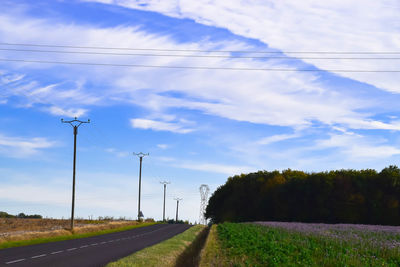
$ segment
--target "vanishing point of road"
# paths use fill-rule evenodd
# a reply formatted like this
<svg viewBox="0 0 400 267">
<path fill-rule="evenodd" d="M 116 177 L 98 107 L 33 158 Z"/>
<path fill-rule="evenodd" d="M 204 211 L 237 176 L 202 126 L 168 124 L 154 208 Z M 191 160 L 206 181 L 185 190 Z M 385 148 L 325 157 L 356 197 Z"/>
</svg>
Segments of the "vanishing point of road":
<svg viewBox="0 0 400 267">
<path fill-rule="evenodd" d="M 27 266 L 31 267 L 40 266 L 53 266 L 60 267 L 65 266 L 72 267 L 77 266 L 81 267 L 92 266 L 104 266 L 109 263 L 129 255 L 146 247 L 153 245 L 170 238 L 190 228 L 190 225 L 178 224 L 156 224 L 151 226 L 143 227 L 116 233 L 107 234 L 85 238 L 55 242 L 12 248 L 0 249 L 0 266 L 7 266 L 18 267 Z"/>
</svg>

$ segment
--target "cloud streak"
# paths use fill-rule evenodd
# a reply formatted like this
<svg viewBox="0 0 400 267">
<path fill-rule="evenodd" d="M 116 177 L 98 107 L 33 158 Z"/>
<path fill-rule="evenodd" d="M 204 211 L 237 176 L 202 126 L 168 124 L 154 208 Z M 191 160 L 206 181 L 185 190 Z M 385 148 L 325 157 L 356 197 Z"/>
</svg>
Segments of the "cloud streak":
<svg viewBox="0 0 400 267">
<path fill-rule="evenodd" d="M 158 0 L 137 1 L 131 0 L 122 1 L 116 0 L 101 1 L 89 0 L 91 2 L 99 2 L 142 10 L 159 12 L 168 16 L 179 18 L 190 18 L 201 24 L 214 26 L 227 29 L 238 35 L 259 40 L 274 48 L 284 51 L 336 51 L 354 52 L 365 51 L 378 52 L 397 51 L 400 44 L 400 36 L 398 32 L 400 21 L 398 11 L 400 7 L 398 1 L 394 0 L 377 1 L 371 0 L 362 0 L 350 1 L 342 0 L 323 2 L 316 0 L 297 2 L 287 0 L 283 1 L 261 1 L 257 0 L 220 2 L 203 0 L 199 1 L 181 1 L 162 3 Z M 301 59 L 321 69 L 392 70 L 398 69 L 399 63 L 395 60 L 351 60 L 347 59 L 333 60 Z M 400 81 L 399 75 L 387 73 L 336 73 L 339 75 L 370 84 L 392 92 L 400 93 L 397 85 Z M 300 57 L 305 55 L 294 54 L 294 57 Z M 310 25 L 319 25 L 314 28 Z"/>
<path fill-rule="evenodd" d="M 44 149 L 51 148 L 55 146 L 57 142 L 47 140 L 46 138 L 38 137 L 31 138 L 19 137 L 7 136 L 1 133 L 0 134 L 0 153 L 4 156 L 20 158 L 30 157 L 30 156 L 38 154 Z"/>
<path fill-rule="evenodd" d="M 48 70 L 55 79 L 60 79 L 58 83 L 46 84 L 36 81 L 17 82 L 12 94 L 27 98 L 26 107 L 39 103 L 49 105 L 41 109 L 54 115 L 83 115 L 89 113 L 91 106 L 111 105 L 121 103 L 130 103 L 151 111 L 162 113 L 169 109 L 178 108 L 196 111 L 232 120 L 279 126 L 289 126 L 297 129 L 312 126 L 315 120 L 328 125 L 339 124 L 349 128 L 368 129 L 398 129 L 398 125 L 386 124 L 369 118 L 370 114 L 361 112 L 367 108 L 378 108 L 377 105 L 351 95 L 330 85 L 329 90 L 321 77 L 310 73 L 284 73 L 221 71 L 209 70 L 169 70 L 157 69 L 113 68 L 78 66 L 62 66 L 63 73 L 51 71 L 54 65 L 10 64 L 19 70 L 18 75 L 24 75 L 39 68 Z M 207 50 L 211 49 L 238 50 L 250 48 L 245 41 L 206 41 L 177 43 L 173 38 L 148 32 L 137 27 L 127 27 L 123 26 L 103 28 L 92 26 L 80 26 L 63 24 L 49 20 L 19 17 L 1 14 L 0 19 L 1 30 L 13 27 L 13 32 L 6 31 L 0 32 L 2 36 L 11 42 L 37 43 L 42 42 L 52 43 L 54 38 L 65 44 L 72 43 L 87 46 L 94 46 L 101 42 L 103 46 L 146 47 L 154 47 L 166 49 L 194 49 Z M 184 66 L 200 64 L 220 66 L 262 68 L 291 67 L 284 61 L 237 60 L 233 59 L 200 59 L 164 57 L 108 57 L 100 55 L 61 55 L 51 55 L 55 60 L 100 61 L 106 60 L 111 63 L 125 63 L 134 61 L 138 64 L 159 65 L 180 65 Z M 144 129 L 166 130 L 178 133 L 188 133 L 194 129 L 182 127 L 174 122 L 159 121 L 141 118 L 132 122 L 132 126 Z M 170 92 L 176 92 L 180 96 L 172 96 Z M 70 77 L 68 81 L 64 80 L 66 75 Z M 1 51 L 6 56 L 13 56 Z M 150 1 L 146 7 L 151 8 Z M 15 20 L 19 20 L 15 28 Z"/>
<path fill-rule="evenodd" d="M 385 144 L 385 140 L 370 140 L 366 137 L 361 135 L 350 132 L 338 134 L 331 134 L 329 138 L 325 139 L 317 140 L 315 148 L 318 149 L 327 149 L 331 148 L 336 149 L 340 149 L 341 153 L 345 155 L 349 158 L 354 161 L 360 161 L 373 159 L 388 158 L 400 154 L 400 148 L 396 147 L 392 145 Z"/>
<path fill-rule="evenodd" d="M 131 119 L 131 123 L 132 127 L 142 129 L 149 129 L 157 131 L 166 131 L 183 134 L 189 133 L 195 130 L 193 129 L 187 128 L 179 123 L 170 122 L 156 121 L 157 120 L 143 119 L 137 118 L 135 119 Z"/>
</svg>

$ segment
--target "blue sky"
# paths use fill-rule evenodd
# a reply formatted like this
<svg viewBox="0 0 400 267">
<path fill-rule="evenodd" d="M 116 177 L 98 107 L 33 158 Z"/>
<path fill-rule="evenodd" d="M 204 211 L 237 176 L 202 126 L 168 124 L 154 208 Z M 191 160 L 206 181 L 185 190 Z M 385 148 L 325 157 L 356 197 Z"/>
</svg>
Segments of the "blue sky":
<svg viewBox="0 0 400 267">
<path fill-rule="evenodd" d="M 167 216 L 173 219 L 175 212 L 174 196 L 183 198 L 180 209 L 181 218 L 198 221 L 200 202 L 199 185 L 208 184 L 213 191 L 230 176 L 259 170 L 294 169 L 317 171 L 346 168 L 373 168 L 378 170 L 400 161 L 400 94 L 400 74 L 395 72 L 339 72 L 334 70 L 400 70 L 399 50 L 400 44 L 400 4 L 395 0 L 376 1 L 338 0 L 325 3 L 316 0 L 298 1 L 176 1 L 136 0 L 46 1 L 3 1 L 0 17 L 0 209 L 12 213 L 36 213 L 51 217 L 70 217 L 73 139 L 72 128 L 60 122 L 61 118 L 68 119 L 76 116 L 83 120 L 90 118 L 92 122 L 79 128 L 78 147 L 76 215 L 80 217 L 96 216 L 135 217 L 137 212 L 138 176 L 139 160 L 131 153 L 143 151 L 151 154 L 143 160 L 142 210 L 145 216 L 160 219 L 162 215 L 162 180 L 172 181 L 167 188 Z M 56 64 L 55 61 L 175 67 L 195 67 L 261 69 L 319 70 L 315 72 L 167 68 Z M 130 50 L 21 46 L 4 43 L 159 50 Z M 77 54 L 70 51 L 120 53 L 135 55 Z M 290 52 L 353 52 L 349 54 L 303 54 Z M 356 52 L 397 52 L 397 54 L 353 54 Z M 5 60 L 47 61 L 51 63 L 14 62 Z M 274 54 L 246 53 L 242 51 L 283 52 Z M 7 50 L 3 49 L 42 50 L 38 52 Z M 273 55 L 281 58 L 258 58 Z M 176 55 L 194 55 L 198 57 L 184 57 Z M 136 54 L 150 54 L 154 56 L 140 56 Z M 368 57 L 380 59 L 358 59 Z"/>
</svg>

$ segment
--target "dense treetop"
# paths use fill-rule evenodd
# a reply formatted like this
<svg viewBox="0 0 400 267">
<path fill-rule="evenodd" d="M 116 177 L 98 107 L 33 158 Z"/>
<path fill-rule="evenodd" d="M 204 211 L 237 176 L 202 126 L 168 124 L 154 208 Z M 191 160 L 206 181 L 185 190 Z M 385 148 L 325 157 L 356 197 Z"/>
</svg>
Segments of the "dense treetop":
<svg viewBox="0 0 400 267">
<path fill-rule="evenodd" d="M 337 223 L 383 224 L 388 225 L 400 225 L 400 169 L 396 166 L 390 166 L 379 172 L 373 169 L 359 170 L 338 170 L 334 171 L 309 173 L 289 169 L 282 171 L 260 171 L 253 173 L 237 175 L 229 178 L 226 183 L 218 188 L 210 198 L 206 211 L 206 217 L 217 223 L 225 221 L 239 222 L 244 221 L 257 221 L 261 220 Z"/>
</svg>

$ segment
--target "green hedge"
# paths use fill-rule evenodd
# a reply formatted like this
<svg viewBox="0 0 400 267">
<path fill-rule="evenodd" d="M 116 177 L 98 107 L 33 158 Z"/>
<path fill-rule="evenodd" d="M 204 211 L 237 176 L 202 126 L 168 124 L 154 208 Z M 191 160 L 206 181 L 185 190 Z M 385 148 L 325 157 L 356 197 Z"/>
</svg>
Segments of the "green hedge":
<svg viewBox="0 0 400 267">
<path fill-rule="evenodd" d="M 390 225 L 400 225 L 400 169 L 396 166 L 390 166 L 379 172 L 371 169 L 363 170 L 341 170 L 325 172 L 311 173 L 291 170 L 277 171 L 261 171 L 254 173 L 238 175 L 229 178 L 225 185 L 219 187 L 210 198 L 206 211 L 206 216 L 216 223 L 227 221 L 237 222 L 248 221 L 287 221 L 310 222 L 375 224 Z"/>
</svg>

